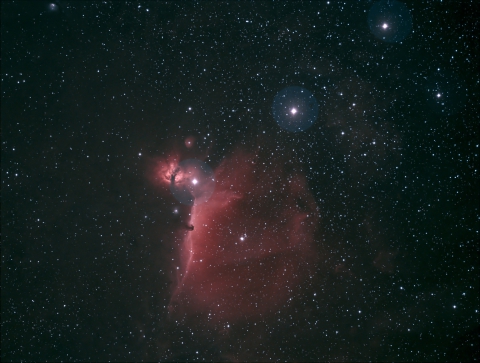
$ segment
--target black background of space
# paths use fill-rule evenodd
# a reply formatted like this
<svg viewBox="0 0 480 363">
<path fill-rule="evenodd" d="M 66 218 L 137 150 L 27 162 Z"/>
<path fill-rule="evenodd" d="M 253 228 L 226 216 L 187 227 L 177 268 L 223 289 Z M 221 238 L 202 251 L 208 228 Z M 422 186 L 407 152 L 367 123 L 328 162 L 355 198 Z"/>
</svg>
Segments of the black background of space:
<svg viewBox="0 0 480 363">
<path fill-rule="evenodd" d="M 391 360 L 438 361 L 479 359 L 479 116 L 479 11 L 475 1 L 404 1 L 413 18 L 413 29 L 402 42 L 386 43 L 372 35 L 367 20 L 373 1 L 254 2 L 63 2 L 1 2 L 2 242 L 2 360 L 127 361 L 138 360 Z M 175 227 L 174 204 L 147 180 L 149 161 L 166 155 L 168 140 L 182 140 L 196 135 L 201 151 L 212 145 L 206 162 L 214 169 L 238 145 L 252 143 L 259 134 L 275 143 L 279 158 L 294 153 L 307 178 L 321 214 L 319 247 L 323 252 L 311 291 L 300 299 L 297 309 L 263 322 L 263 333 L 251 339 L 249 327 L 220 339 L 215 331 L 190 327 L 168 319 L 171 250 L 167 236 Z M 278 128 L 270 111 L 275 94 L 289 85 L 301 85 L 313 93 L 319 102 L 319 119 L 303 133 L 289 133 Z M 448 96 L 443 106 L 439 105 L 432 90 L 439 83 Z"/>
</svg>

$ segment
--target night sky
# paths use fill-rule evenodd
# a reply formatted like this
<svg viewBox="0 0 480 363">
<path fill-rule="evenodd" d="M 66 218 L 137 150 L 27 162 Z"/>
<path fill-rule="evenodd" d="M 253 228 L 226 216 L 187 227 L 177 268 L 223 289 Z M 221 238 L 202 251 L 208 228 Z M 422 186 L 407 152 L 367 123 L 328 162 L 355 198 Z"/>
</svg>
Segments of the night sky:
<svg viewBox="0 0 480 363">
<path fill-rule="evenodd" d="M 480 13 L 477 1 L 329 1 L 226 2 L 212 1 L 184 2 L 1 2 L 1 124 L 2 128 L 1 241 L 1 361 L 273 361 L 443 361 L 480 359 L 479 213 L 479 112 Z"/>
</svg>

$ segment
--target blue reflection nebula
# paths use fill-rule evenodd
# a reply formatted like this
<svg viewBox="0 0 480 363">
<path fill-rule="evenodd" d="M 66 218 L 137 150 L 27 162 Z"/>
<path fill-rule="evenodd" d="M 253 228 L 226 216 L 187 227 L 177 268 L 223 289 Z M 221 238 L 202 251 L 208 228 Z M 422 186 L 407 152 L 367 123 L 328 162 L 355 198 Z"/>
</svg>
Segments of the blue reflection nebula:
<svg viewBox="0 0 480 363">
<path fill-rule="evenodd" d="M 211 196 L 215 187 L 215 180 L 213 171 L 206 163 L 196 159 L 188 159 L 179 163 L 177 167 L 171 175 L 170 189 L 174 197 L 183 204 L 191 206 L 200 204 L 206 202 Z"/>
<path fill-rule="evenodd" d="M 319 110 L 317 101 L 311 92 L 304 88 L 297 86 L 291 86 L 284 89 L 277 93 L 274 99 L 272 108 L 273 116 L 280 127 L 288 131 L 295 132 L 299 132 L 304 131 L 311 127 L 317 119 Z"/>
<path fill-rule="evenodd" d="M 399 42 L 405 39 L 410 33 L 412 29 L 412 17 L 408 8 L 404 3 L 396 0 L 382 0 L 375 3 L 371 8 L 369 12 L 368 19 L 369 26 L 371 31 L 375 37 L 385 42 L 390 43 Z"/>
</svg>

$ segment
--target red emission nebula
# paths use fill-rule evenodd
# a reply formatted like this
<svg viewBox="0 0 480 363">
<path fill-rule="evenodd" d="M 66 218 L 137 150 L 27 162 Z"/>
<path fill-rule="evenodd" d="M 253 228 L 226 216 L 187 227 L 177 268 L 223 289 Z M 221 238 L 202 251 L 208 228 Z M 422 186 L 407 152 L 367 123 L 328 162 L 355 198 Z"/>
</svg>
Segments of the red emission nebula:
<svg viewBox="0 0 480 363">
<path fill-rule="evenodd" d="M 276 157 L 259 148 L 256 153 L 238 149 L 230 156 L 224 159 L 214 172 L 216 183 L 214 192 L 208 201 L 191 207 L 189 220 L 185 221 L 190 227 L 184 234 L 180 246 L 181 264 L 169 306 L 169 311 L 175 319 L 186 321 L 193 319 L 218 325 L 262 319 L 287 308 L 313 276 L 317 257 L 314 241 L 314 236 L 319 217 L 315 201 L 308 188 L 306 178 L 295 163 L 288 158 Z M 177 155 L 157 161 L 155 171 L 156 177 L 167 189 L 171 179 L 171 173 L 182 159 Z"/>
</svg>

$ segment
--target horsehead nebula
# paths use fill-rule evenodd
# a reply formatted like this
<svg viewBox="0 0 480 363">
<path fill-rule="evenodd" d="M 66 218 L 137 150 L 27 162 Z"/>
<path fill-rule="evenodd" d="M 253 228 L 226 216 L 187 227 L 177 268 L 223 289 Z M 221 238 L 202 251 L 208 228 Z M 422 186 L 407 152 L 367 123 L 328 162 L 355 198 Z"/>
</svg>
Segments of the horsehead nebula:
<svg viewBox="0 0 480 363">
<path fill-rule="evenodd" d="M 165 186 L 169 184 L 172 190 L 172 178 L 178 178 L 178 170 L 182 168 L 182 162 L 190 168 L 194 167 L 195 173 L 207 176 L 208 181 L 215 180 L 214 191 L 210 182 L 203 183 L 205 190 L 198 191 L 199 195 L 209 195 L 200 203 L 190 203 L 191 199 L 185 198 L 191 206 L 187 230 L 183 233 L 178 252 L 181 256 L 181 262 L 169 304 L 169 313 L 176 321 L 209 323 L 219 327 L 242 321 L 253 321 L 265 318 L 288 307 L 293 299 L 313 276 L 317 258 L 314 237 L 319 218 L 316 203 L 308 188 L 306 179 L 293 157 L 275 156 L 263 146 L 253 151 L 238 148 L 221 162 L 211 178 L 207 172 L 197 172 L 203 164 L 188 158 L 186 163 L 178 156 L 159 162 L 156 173 L 162 177 Z"/>
</svg>

